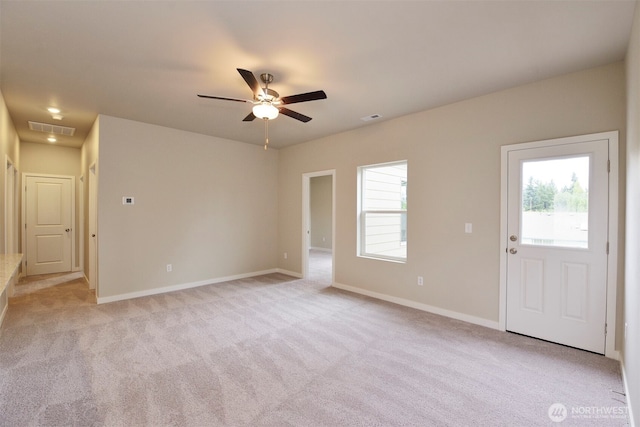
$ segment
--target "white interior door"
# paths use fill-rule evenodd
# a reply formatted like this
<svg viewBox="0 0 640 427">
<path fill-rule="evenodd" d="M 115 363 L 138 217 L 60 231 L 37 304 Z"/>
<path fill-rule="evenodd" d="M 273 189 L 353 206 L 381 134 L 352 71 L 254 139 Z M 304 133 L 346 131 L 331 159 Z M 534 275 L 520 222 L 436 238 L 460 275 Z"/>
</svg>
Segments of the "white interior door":
<svg viewBox="0 0 640 427">
<path fill-rule="evenodd" d="M 599 353 L 605 353 L 607 290 L 608 225 L 608 139 L 537 148 L 508 151 L 507 230 L 507 299 L 506 330 Z"/>
<path fill-rule="evenodd" d="M 25 213 L 27 275 L 45 274 L 71 271 L 72 267 L 72 178 L 26 176 Z"/>
</svg>

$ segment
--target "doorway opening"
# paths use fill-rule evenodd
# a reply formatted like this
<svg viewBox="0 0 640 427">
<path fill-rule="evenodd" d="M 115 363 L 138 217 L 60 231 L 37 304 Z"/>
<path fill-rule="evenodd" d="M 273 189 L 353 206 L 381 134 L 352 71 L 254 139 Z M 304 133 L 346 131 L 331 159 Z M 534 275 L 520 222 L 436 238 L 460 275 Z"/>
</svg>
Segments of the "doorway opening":
<svg viewBox="0 0 640 427">
<path fill-rule="evenodd" d="M 303 242 L 302 247 L 303 275 L 305 279 L 328 285 L 333 284 L 335 279 L 334 267 L 335 263 L 334 247 L 335 235 L 335 169 L 312 173 L 303 174 Z"/>
</svg>

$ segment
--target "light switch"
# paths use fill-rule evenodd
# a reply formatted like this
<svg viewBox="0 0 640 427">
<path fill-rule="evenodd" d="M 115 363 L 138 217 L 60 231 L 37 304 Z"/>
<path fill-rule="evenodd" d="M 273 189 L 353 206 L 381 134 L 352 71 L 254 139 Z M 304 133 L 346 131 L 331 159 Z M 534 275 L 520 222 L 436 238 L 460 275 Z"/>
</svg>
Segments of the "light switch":
<svg viewBox="0 0 640 427">
<path fill-rule="evenodd" d="M 468 234 L 472 233 L 472 223 L 465 223 L 465 233 L 470 233 Z"/>
</svg>

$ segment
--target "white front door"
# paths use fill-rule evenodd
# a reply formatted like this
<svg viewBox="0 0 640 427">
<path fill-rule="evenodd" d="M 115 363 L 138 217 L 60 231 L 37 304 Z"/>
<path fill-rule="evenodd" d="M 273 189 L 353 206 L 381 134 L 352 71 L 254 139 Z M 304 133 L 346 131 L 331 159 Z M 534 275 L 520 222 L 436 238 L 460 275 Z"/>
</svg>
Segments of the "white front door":
<svg viewBox="0 0 640 427">
<path fill-rule="evenodd" d="M 72 271 L 72 178 L 66 178 L 31 176 L 26 176 L 26 185 L 25 203 L 26 211 L 26 249 L 27 275 L 45 274 Z"/>
<path fill-rule="evenodd" d="M 609 175 L 608 171 L 609 141 L 605 139 L 536 148 L 515 149 L 508 152 L 507 227 L 507 296 L 506 330 L 603 354 L 605 352 L 607 293 Z"/>
</svg>

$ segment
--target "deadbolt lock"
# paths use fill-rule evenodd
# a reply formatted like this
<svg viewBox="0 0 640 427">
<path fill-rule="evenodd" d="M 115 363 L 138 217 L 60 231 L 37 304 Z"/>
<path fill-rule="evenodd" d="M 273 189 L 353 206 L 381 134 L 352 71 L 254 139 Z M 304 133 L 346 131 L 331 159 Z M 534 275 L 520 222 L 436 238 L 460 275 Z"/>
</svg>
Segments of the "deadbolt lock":
<svg viewBox="0 0 640 427">
<path fill-rule="evenodd" d="M 518 237 L 515 235 L 511 235 L 510 238 L 511 241 L 514 242 L 518 240 Z"/>
</svg>

